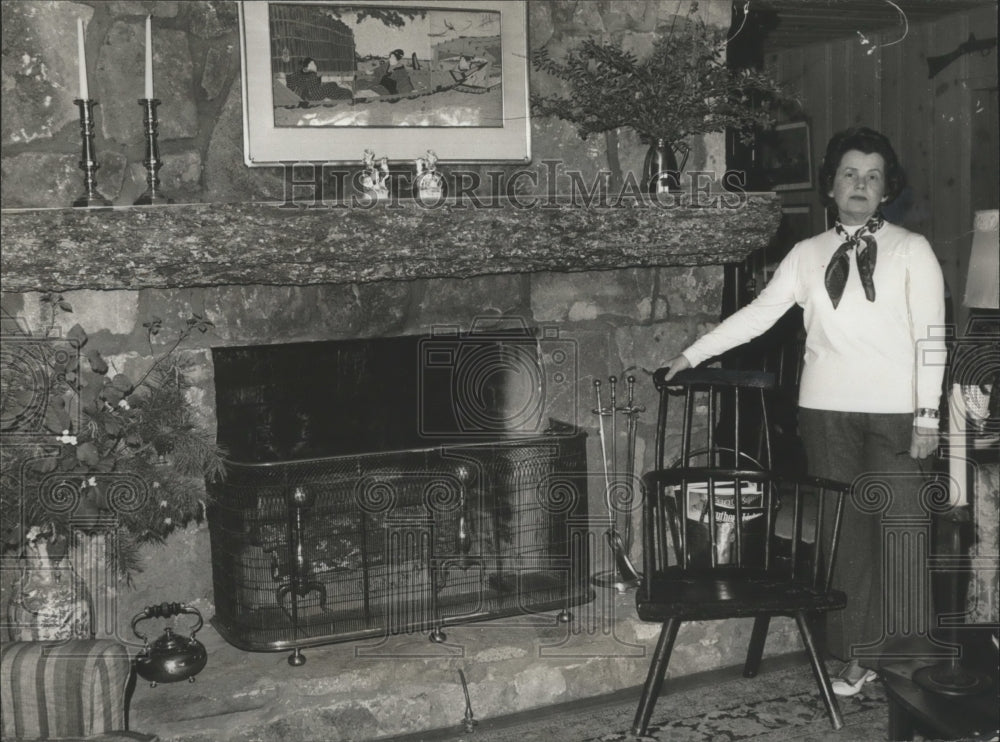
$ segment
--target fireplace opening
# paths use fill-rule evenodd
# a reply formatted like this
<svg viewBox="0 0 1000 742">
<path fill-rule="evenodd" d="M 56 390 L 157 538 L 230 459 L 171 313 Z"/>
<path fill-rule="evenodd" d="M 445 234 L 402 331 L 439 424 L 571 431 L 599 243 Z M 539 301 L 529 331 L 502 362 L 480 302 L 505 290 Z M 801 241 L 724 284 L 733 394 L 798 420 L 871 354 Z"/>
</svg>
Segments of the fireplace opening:
<svg viewBox="0 0 1000 742">
<path fill-rule="evenodd" d="M 504 616 L 560 610 L 564 619 L 572 606 L 594 598 L 589 586 L 585 434 L 569 420 L 552 417 L 553 408 L 573 408 L 576 348 L 553 333 L 524 327 L 474 328 L 466 333 L 449 327 L 426 335 L 213 348 L 219 441 L 230 452 L 225 481 L 211 484 L 210 528 L 216 612 L 213 622 L 224 638 L 242 649 L 265 651 L 294 648 L 290 663 L 299 664 L 301 647 L 411 631 L 429 631 L 432 639 L 443 640 L 447 625 Z"/>
</svg>

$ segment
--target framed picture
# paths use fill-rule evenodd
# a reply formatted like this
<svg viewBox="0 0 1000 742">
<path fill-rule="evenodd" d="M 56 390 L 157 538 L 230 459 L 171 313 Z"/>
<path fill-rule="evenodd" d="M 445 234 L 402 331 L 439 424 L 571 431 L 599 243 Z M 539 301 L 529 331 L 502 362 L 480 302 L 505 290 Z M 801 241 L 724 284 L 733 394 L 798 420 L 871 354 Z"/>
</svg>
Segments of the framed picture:
<svg viewBox="0 0 1000 742">
<path fill-rule="evenodd" d="M 780 191 L 808 189 L 812 187 L 812 166 L 809 125 L 806 121 L 777 124 L 773 129 L 759 134 L 757 141 L 757 158 L 764 181 L 771 190 Z"/>
<path fill-rule="evenodd" d="M 241 1 L 240 10 L 245 164 L 252 166 L 294 162 L 360 162 L 366 149 L 391 161 L 411 161 L 432 150 L 442 162 L 530 161 L 526 9 L 524 0 L 331 0 L 321 1 Z"/>
</svg>

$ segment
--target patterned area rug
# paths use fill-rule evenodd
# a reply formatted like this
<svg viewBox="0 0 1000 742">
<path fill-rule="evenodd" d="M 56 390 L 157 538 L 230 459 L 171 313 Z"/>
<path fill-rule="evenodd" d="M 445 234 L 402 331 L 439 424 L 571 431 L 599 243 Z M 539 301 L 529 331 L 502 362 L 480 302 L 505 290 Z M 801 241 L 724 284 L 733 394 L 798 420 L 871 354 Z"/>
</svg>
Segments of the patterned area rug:
<svg viewBox="0 0 1000 742">
<path fill-rule="evenodd" d="M 655 708 L 647 736 L 638 738 L 623 732 L 584 737 L 579 739 L 606 742 L 640 741 L 645 742 L 734 742 L 748 740 L 775 742 L 782 740 L 885 740 L 887 732 L 887 704 L 883 687 L 878 683 L 868 684 L 862 692 L 853 697 L 838 700 L 846 727 L 838 732 L 834 732 L 810 671 L 805 668 L 782 673 L 779 677 L 736 680 L 722 684 L 710 694 L 714 700 L 691 699 L 688 693 L 679 698 L 663 695 Z M 635 708 L 627 709 L 625 728 L 630 727 Z M 718 704 L 719 697 L 728 700 Z"/>
<path fill-rule="evenodd" d="M 426 740 L 457 742 L 716 742 L 808 740 L 812 742 L 870 742 L 887 739 L 887 704 L 884 690 L 880 682 L 870 683 L 856 696 L 839 700 L 846 727 L 836 733 L 833 729 L 808 665 L 767 672 L 753 679 L 732 678 L 707 686 L 672 692 L 669 678 L 654 710 L 647 737 L 636 737 L 628 733 L 638 700 L 638 693 L 617 696 L 615 701 L 597 701 L 591 706 L 560 711 L 523 721 L 486 720 L 469 735 L 456 731 L 453 736 L 426 736 Z M 414 742 L 420 737 L 405 737 Z"/>
</svg>

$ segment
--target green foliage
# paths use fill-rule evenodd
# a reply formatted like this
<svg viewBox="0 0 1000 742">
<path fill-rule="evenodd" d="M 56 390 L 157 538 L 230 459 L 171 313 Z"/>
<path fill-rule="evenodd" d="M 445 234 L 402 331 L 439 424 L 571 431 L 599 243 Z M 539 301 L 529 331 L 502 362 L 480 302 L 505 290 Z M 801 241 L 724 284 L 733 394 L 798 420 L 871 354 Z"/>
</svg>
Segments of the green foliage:
<svg viewBox="0 0 1000 742">
<path fill-rule="evenodd" d="M 5 353 L 3 367 L 4 389 L 0 404 L 5 444 L 0 451 L 0 511 L 4 549 L 22 549 L 26 533 L 34 527 L 55 544 L 76 529 L 89 530 L 113 528 L 118 531 L 119 570 L 128 576 L 136 568 L 139 545 L 163 540 L 174 530 L 204 517 L 204 479 L 215 480 L 224 476 L 223 452 L 196 422 L 186 396 L 190 387 L 185 365 L 174 352 L 194 332 L 204 333 L 213 326 L 207 319 L 194 314 L 162 354 L 138 379 L 112 370 L 79 324 L 63 338 L 48 340 L 57 312 L 72 312 L 72 307 L 58 294 L 44 294 L 42 300 L 52 312 L 52 323 L 36 343 L 30 334 Z M 144 324 L 152 355 L 153 339 L 164 329 L 161 319 L 154 318 Z M 39 421 L 28 438 L 21 434 L 30 416 Z"/>
<path fill-rule="evenodd" d="M 724 55 L 725 31 L 708 28 L 703 22 L 689 24 L 686 31 L 659 36 L 645 60 L 612 43 L 587 39 L 569 51 L 563 61 L 554 60 L 544 46 L 532 52 L 533 67 L 565 81 L 568 92 L 562 95 L 531 94 L 532 113 L 543 116 L 554 116 L 574 124 L 581 138 L 618 128 L 632 128 L 648 141 L 660 139 L 674 144 L 689 136 L 735 128 L 749 136 L 754 127 L 766 127 L 773 123 L 773 109 L 787 100 L 787 95 L 777 83 L 764 73 L 727 68 Z"/>
</svg>

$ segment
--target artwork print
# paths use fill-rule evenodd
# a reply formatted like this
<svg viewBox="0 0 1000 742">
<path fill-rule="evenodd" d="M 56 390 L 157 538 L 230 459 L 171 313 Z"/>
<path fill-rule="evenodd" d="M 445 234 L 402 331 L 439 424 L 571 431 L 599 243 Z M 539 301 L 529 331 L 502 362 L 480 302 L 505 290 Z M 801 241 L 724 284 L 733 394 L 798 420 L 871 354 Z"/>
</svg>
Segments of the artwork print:
<svg viewBox="0 0 1000 742">
<path fill-rule="evenodd" d="M 271 69 L 274 77 L 274 122 L 276 126 L 501 126 L 503 70 L 499 12 L 396 7 L 374 7 L 331 4 L 314 5 L 270 4 Z"/>
<path fill-rule="evenodd" d="M 522 1 L 458 0 L 315 2 L 241 2 L 246 158 L 249 165 L 301 160 L 356 161 L 367 148 L 392 160 L 411 159 L 432 149 L 445 161 L 530 160 L 528 138 L 526 7 Z"/>
<path fill-rule="evenodd" d="M 777 125 L 771 130 L 761 133 L 758 138 L 757 147 L 757 154 L 767 186 L 776 191 L 797 190 L 812 188 L 812 167 L 809 128 L 807 122 L 792 122 Z"/>
</svg>

